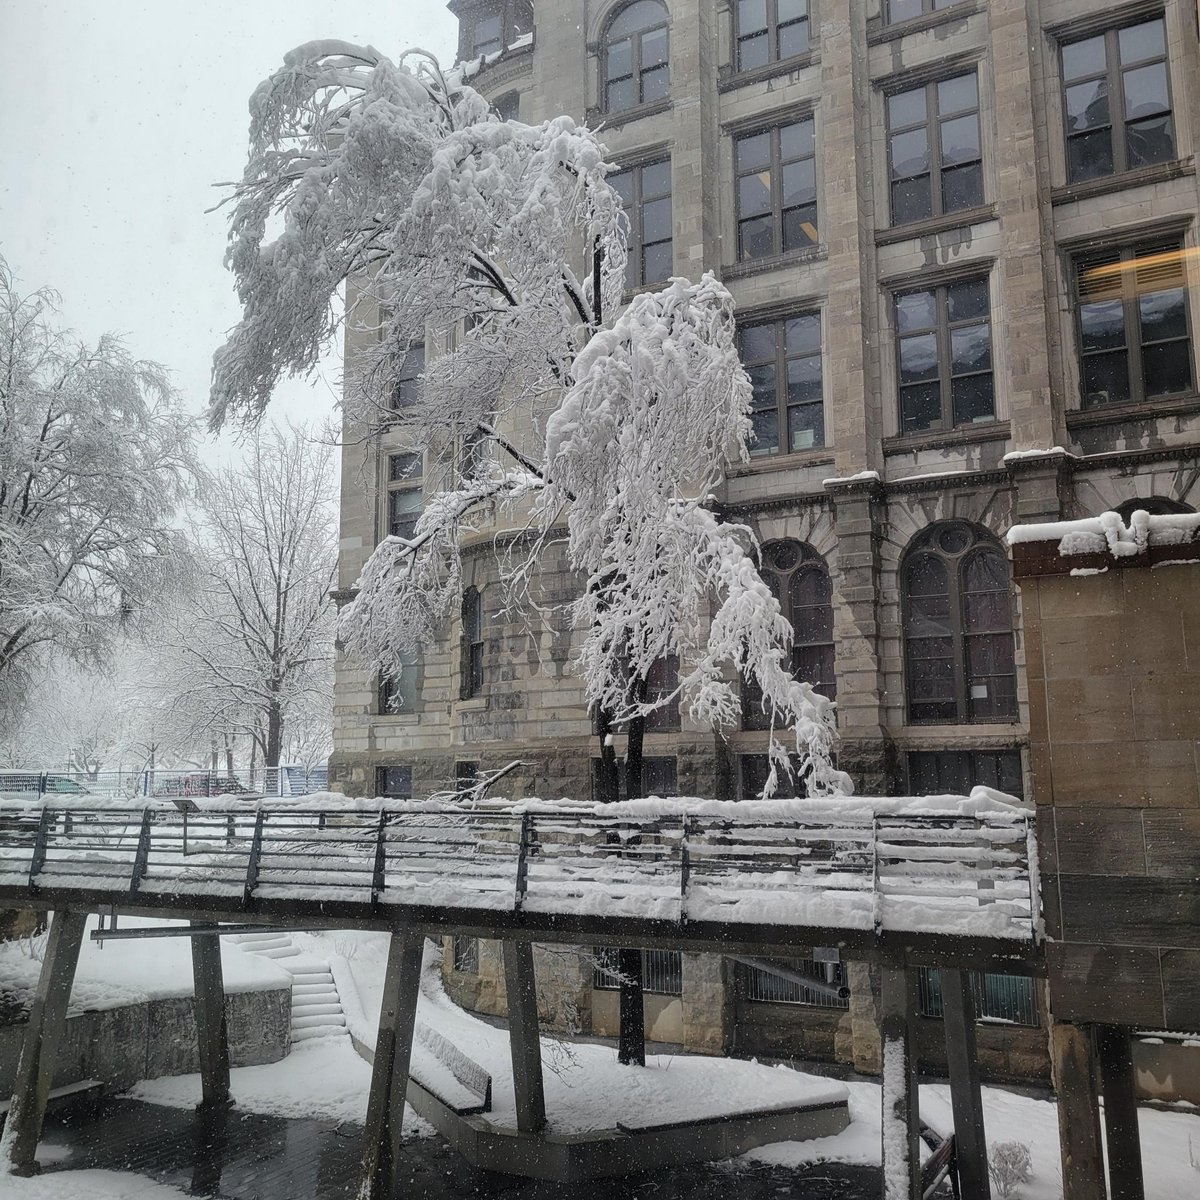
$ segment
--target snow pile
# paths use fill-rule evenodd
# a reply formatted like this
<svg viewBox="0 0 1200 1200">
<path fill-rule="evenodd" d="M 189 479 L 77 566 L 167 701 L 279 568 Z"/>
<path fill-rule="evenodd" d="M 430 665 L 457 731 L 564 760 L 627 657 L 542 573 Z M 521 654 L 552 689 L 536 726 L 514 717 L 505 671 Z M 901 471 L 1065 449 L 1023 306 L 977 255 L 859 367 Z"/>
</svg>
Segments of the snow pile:
<svg viewBox="0 0 1200 1200">
<path fill-rule="evenodd" d="M 1058 541 L 1058 553 L 1065 556 L 1109 552 L 1115 559 L 1128 558 L 1144 553 L 1150 547 L 1187 545 L 1200 541 L 1200 514 L 1173 514 L 1151 515 L 1143 510 L 1135 510 L 1126 524 L 1117 513 L 1107 512 L 1098 516 L 1072 521 L 1041 523 L 1014 526 L 1008 531 L 1007 540 L 1010 546 L 1032 542 Z"/>
</svg>

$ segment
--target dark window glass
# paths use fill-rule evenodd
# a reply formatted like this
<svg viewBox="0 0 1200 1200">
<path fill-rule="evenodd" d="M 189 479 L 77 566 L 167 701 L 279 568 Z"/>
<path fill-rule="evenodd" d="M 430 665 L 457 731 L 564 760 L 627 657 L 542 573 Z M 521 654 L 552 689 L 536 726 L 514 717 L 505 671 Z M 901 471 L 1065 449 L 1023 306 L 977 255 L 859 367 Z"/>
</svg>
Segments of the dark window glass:
<svg viewBox="0 0 1200 1200">
<path fill-rule="evenodd" d="M 782 61 L 807 53 L 810 48 L 810 13 L 808 0 L 737 0 L 735 7 L 736 67 L 737 71 L 748 71 L 775 61 Z"/>
<path fill-rule="evenodd" d="M 657 660 L 652 666 L 647 679 L 647 702 L 664 701 L 678 687 L 678 658 L 674 655 L 669 655 Z M 678 730 L 680 726 L 679 703 L 678 696 L 674 696 L 646 716 L 646 731 L 653 732 Z"/>
<path fill-rule="evenodd" d="M 484 648 L 481 592 L 473 586 L 463 592 L 461 614 L 462 628 L 461 665 L 462 675 L 460 693 L 462 700 L 477 696 L 482 689 L 484 678 Z"/>
<path fill-rule="evenodd" d="M 418 655 L 404 656 L 404 664 L 399 675 L 381 675 L 379 682 L 378 701 L 378 710 L 381 715 L 392 715 L 414 711 L 418 702 L 418 684 L 420 669 L 420 660 Z"/>
<path fill-rule="evenodd" d="M 387 463 L 386 498 L 387 505 L 386 524 L 388 535 L 411 540 L 414 534 L 416 524 L 422 510 L 422 456 L 418 453 L 399 453 L 388 455 Z"/>
<path fill-rule="evenodd" d="M 966 795 L 976 786 L 987 786 L 1017 797 L 1023 797 L 1021 754 L 1017 749 L 995 750 L 946 750 L 909 752 L 907 757 L 910 792 L 914 795 Z"/>
<path fill-rule="evenodd" d="M 815 165 L 814 118 L 807 118 L 735 139 L 735 162 L 739 260 L 747 260 L 799 250 L 819 242 Z"/>
<path fill-rule="evenodd" d="M 902 566 L 907 706 L 911 723 L 968 723 L 1013 721 L 1018 717 L 1008 562 L 1001 549 L 990 536 L 964 523 L 933 524 L 911 547 Z"/>
<path fill-rule="evenodd" d="M 977 77 L 974 71 L 889 96 L 887 103 L 892 225 L 898 225 L 983 204 L 983 186 Z"/>
<path fill-rule="evenodd" d="M 621 9 L 609 25 L 605 36 L 603 53 L 604 105 L 607 111 L 615 112 L 664 98 L 669 95 L 669 15 L 666 5 L 659 0 L 637 0 Z"/>
<path fill-rule="evenodd" d="M 894 302 L 901 434 L 908 434 L 994 420 L 995 409 L 988 284 L 984 277 L 896 295 Z"/>
<path fill-rule="evenodd" d="M 752 418 L 755 436 L 749 451 L 756 456 L 804 450 L 824 445 L 824 412 L 821 349 L 821 317 L 819 313 L 806 313 L 783 319 L 743 327 L 739 333 L 740 352 L 752 384 Z"/>
<path fill-rule="evenodd" d="M 1082 401 L 1085 408 L 1187 394 L 1193 389 L 1192 355 L 1187 302 L 1187 283 L 1183 253 L 1179 243 L 1129 248 L 1076 260 L 1076 294 Z"/>
<path fill-rule="evenodd" d="M 886 0 L 887 23 L 895 24 L 927 14 L 951 8 L 963 0 Z"/>
<path fill-rule="evenodd" d="M 1061 59 L 1068 181 L 1076 183 L 1174 159 L 1176 154 L 1168 71 L 1164 17 L 1159 17 L 1062 45 Z"/>
<path fill-rule="evenodd" d="M 425 370 L 426 356 L 424 345 L 410 347 L 407 353 L 392 392 L 391 405 L 393 409 L 403 409 L 411 406 L 420 398 L 421 378 Z"/>
<path fill-rule="evenodd" d="M 472 28 L 471 57 L 476 57 L 497 52 L 503 48 L 503 17 L 500 12 L 477 16 Z"/>
<path fill-rule="evenodd" d="M 379 797 L 406 799 L 412 798 L 412 767 L 407 765 L 395 765 L 391 766 L 381 766 L 376 769 L 376 787 Z"/>
<path fill-rule="evenodd" d="M 1022 976 L 972 973 L 971 982 L 978 1022 L 993 1021 L 1035 1027 L 1040 1025 L 1033 978 Z M 943 1003 L 940 971 L 934 968 L 920 967 L 918 981 L 918 1009 L 922 1016 L 936 1018 L 943 1017 Z"/>
<path fill-rule="evenodd" d="M 769 775 L 769 760 L 766 754 L 740 755 L 741 786 L 740 795 L 743 800 L 759 799 Z M 777 799 L 803 798 L 807 795 L 804 776 L 800 762 L 793 757 L 790 778 L 782 769 L 778 772 L 776 789 L 772 798 Z"/>
<path fill-rule="evenodd" d="M 520 107 L 520 93 L 514 90 L 506 93 L 496 99 L 493 107 L 500 120 L 506 121 L 519 119 Z"/>
<path fill-rule="evenodd" d="M 662 756 L 644 755 L 642 760 L 643 778 L 643 795 L 648 796 L 672 797 L 678 795 L 677 772 L 677 759 L 673 756 Z M 618 760 L 619 792 L 619 799 L 624 800 L 629 798 L 626 775 L 626 762 L 622 757 Z M 593 796 L 598 795 L 598 783 L 600 759 L 592 759 Z"/>
<path fill-rule="evenodd" d="M 626 287 L 630 289 L 665 280 L 670 277 L 673 264 L 673 236 L 670 159 L 631 167 L 608 177 L 622 199 L 629 233 Z"/>
</svg>

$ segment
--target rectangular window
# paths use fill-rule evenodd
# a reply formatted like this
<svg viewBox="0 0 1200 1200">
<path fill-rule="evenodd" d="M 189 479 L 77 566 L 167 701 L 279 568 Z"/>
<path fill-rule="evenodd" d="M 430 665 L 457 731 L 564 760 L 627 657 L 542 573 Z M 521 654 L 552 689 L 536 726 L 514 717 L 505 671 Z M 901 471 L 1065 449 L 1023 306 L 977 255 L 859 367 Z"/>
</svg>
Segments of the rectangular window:
<svg viewBox="0 0 1200 1200">
<path fill-rule="evenodd" d="M 901 434 L 908 434 L 995 420 L 995 408 L 988 283 L 985 277 L 895 295 L 894 302 Z"/>
<path fill-rule="evenodd" d="M 735 138 L 736 200 L 739 260 L 744 261 L 801 250 L 819 241 L 817 206 L 814 119 L 810 116 L 797 121 Z"/>
<path fill-rule="evenodd" d="M 1040 1024 L 1033 979 L 1023 976 L 973 973 L 971 977 L 977 1020 L 1036 1027 Z M 940 971 L 934 968 L 920 967 L 918 983 L 918 1011 L 924 1017 L 941 1018 L 944 1013 Z"/>
<path fill-rule="evenodd" d="M 479 763 L 474 761 L 457 761 L 455 765 L 455 787 L 457 792 L 463 792 L 472 789 L 477 785 L 479 778 Z"/>
<path fill-rule="evenodd" d="M 412 783 L 412 767 L 407 765 L 396 765 L 392 766 L 381 766 L 376 769 L 376 793 L 381 797 L 403 799 L 411 799 L 413 794 Z"/>
<path fill-rule="evenodd" d="M 824 446 L 823 393 L 821 350 L 821 315 L 814 311 L 779 320 L 743 326 L 739 332 L 739 350 L 752 384 L 752 416 L 754 436 L 749 452 L 756 456 L 799 451 Z"/>
<path fill-rule="evenodd" d="M 810 0 L 737 0 L 735 10 L 737 71 L 745 71 L 764 66 L 771 62 L 784 61 L 807 53 L 810 48 Z"/>
<path fill-rule="evenodd" d="M 1073 183 L 1114 174 L 1173 159 L 1176 155 L 1168 73 L 1164 17 L 1158 17 L 1061 45 L 1061 55 L 1068 180 Z"/>
<path fill-rule="evenodd" d="M 896 226 L 979 206 L 984 200 L 977 77 L 974 71 L 889 95 L 886 100 L 892 225 Z"/>
<path fill-rule="evenodd" d="M 461 611 L 462 631 L 461 663 L 462 679 L 460 698 L 469 699 L 480 694 L 484 680 L 484 652 L 482 602 L 481 593 L 473 586 L 463 592 Z"/>
<path fill-rule="evenodd" d="M 387 535 L 411 540 L 422 509 L 422 495 L 423 459 L 420 453 L 403 452 L 387 455 Z"/>
<path fill-rule="evenodd" d="M 678 658 L 673 654 L 657 660 L 651 668 L 647 680 L 647 700 L 651 702 L 660 701 L 674 691 L 678 685 Z M 677 731 L 680 726 L 679 703 L 678 696 L 646 715 L 646 732 Z"/>
<path fill-rule="evenodd" d="M 420 397 L 421 380 L 426 364 L 426 354 L 424 345 L 411 347 L 405 356 L 399 376 L 393 388 L 391 400 L 392 410 L 401 410 L 412 407 Z"/>
<path fill-rule="evenodd" d="M 759 799 L 769 774 L 769 760 L 766 754 L 740 755 L 741 779 L 741 798 L 745 800 Z M 793 757 L 792 762 L 793 769 L 790 777 L 781 770 L 777 778 L 777 786 L 772 799 L 804 798 L 807 794 L 804 778 L 799 760 Z"/>
<path fill-rule="evenodd" d="M 452 940 L 453 944 L 453 967 L 456 972 L 474 974 L 478 974 L 479 968 L 479 938 L 459 935 L 454 935 Z"/>
<path fill-rule="evenodd" d="M 502 12 L 478 16 L 472 27 L 471 56 L 476 57 L 494 53 L 502 49 L 503 19 Z"/>
<path fill-rule="evenodd" d="M 1023 796 L 1021 752 L 1017 749 L 994 750 L 945 750 L 908 752 L 907 759 L 910 791 L 914 795 L 967 795 L 974 786 L 985 786 L 1019 797 Z"/>
<path fill-rule="evenodd" d="M 962 2 L 962 0 L 887 0 L 886 4 L 887 20 L 889 24 L 895 24 L 931 13 L 949 9 Z"/>
<path fill-rule="evenodd" d="M 648 994 L 679 996 L 682 992 L 682 960 L 680 951 L 664 950 L 642 950 L 643 990 Z M 617 968 L 617 950 L 605 947 L 594 949 L 593 987 L 602 990 L 617 990 L 621 984 Z"/>
<path fill-rule="evenodd" d="M 644 756 L 642 761 L 643 773 L 643 792 L 645 796 L 673 797 L 678 794 L 677 771 L 677 759 L 673 756 Z M 624 759 L 618 759 L 619 800 L 629 799 L 626 778 L 626 764 Z M 593 758 L 592 765 L 593 797 L 597 796 L 600 762 L 599 758 Z"/>
<path fill-rule="evenodd" d="M 405 662 L 399 676 L 381 675 L 379 680 L 378 701 L 378 710 L 381 715 L 395 715 L 399 713 L 413 711 L 418 703 L 418 678 L 420 671 L 420 660 L 418 655 L 405 656 Z"/>
<path fill-rule="evenodd" d="M 794 978 L 786 977 L 758 967 L 745 966 L 746 999 L 751 1002 L 787 1004 L 830 1009 L 848 1010 L 849 1000 L 809 986 Z M 840 988 L 846 986 L 846 969 L 844 963 L 827 963 L 805 958 L 792 958 L 779 961 L 789 969 L 789 975 L 796 974 L 809 978 L 815 983 L 825 984 Z"/>
<path fill-rule="evenodd" d="M 1187 298 L 1187 282 L 1182 251 L 1178 241 L 1164 245 L 1133 247 L 1076 260 L 1076 293 L 1082 402 L 1084 408 L 1157 399 L 1190 393 L 1193 389 L 1192 355 Z"/>
<path fill-rule="evenodd" d="M 671 161 L 667 159 L 639 165 L 609 175 L 608 179 L 620 196 L 629 225 L 629 254 L 626 270 L 626 287 L 631 290 L 644 285 L 664 281 L 670 277 L 673 267 L 673 234 L 671 188 Z"/>
</svg>

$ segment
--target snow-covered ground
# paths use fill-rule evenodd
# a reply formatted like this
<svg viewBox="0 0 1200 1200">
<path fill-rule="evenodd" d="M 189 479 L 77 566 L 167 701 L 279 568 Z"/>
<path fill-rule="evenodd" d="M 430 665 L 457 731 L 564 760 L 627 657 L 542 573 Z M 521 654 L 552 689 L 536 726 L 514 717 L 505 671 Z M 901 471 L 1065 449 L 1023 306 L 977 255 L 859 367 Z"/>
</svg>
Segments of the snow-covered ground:
<svg viewBox="0 0 1200 1200">
<path fill-rule="evenodd" d="M 38 1177 L 28 1178 L 4 1177 L 2 1193 L 4 1200 L 179 1200 L 187 1194 L 135 1174 L 102 1170 L 82 1170 L 78 1171 L 58 1171 Z"/>
</svg>

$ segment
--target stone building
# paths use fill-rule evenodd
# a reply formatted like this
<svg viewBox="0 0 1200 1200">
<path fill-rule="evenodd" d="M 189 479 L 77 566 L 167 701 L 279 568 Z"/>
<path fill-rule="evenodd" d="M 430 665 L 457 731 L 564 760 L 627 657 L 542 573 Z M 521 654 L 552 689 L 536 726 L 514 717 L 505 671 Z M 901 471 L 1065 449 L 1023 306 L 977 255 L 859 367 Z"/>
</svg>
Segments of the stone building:
<svg viewBox="0 0 1200 1200">
<path fill-rule="evenodd" d="M 721 500 L 726 514 L 755 528 L 771 580 L 797 631 L 795 668 L 837 700 L 842 765 L 863 793 L 953 791 L 981 783 L 1030 792 L 1026 644 L 1002 534 L 1016 522 L 1080 517 L 1108 510 L 1190 511 L 1200 503 L 1200 395 L 1190 309 L 1196 306 L 1197 184 L 1194 153 L 1200 112 L 1197 6 L 1186 0 L 456 0 L 463 69 L 503 115 L 534 123 L 565 111 L 602 129 L 631 222 L 630 291 L 713 269 L 737 299 L 743 357 L 754 383 L 753 461 L 728 477 Z M 389 712 L 378 681 L 346 662 L 339 664 L 332 780 L 349 793 L 422 794 L 519 759 L 501 789 L 513 794 L 588 795 L 596 740 L 569 665 L 569 631 L 538 633 L 502 619 L 485 536 L 477 555 L 469 555 L 462 618 L 402 681 L 404 708 Z M 850 1008 L 816 1009 L 804 987 L 730 964 L 663 963 L 668 999 L 652 1017 L 667 1040 L 768 1050 L 776 1044 L 871 1065 L 872 991 L 852 969 Z M 650 790 L 750 798 L 761 782 L 765 737 L 749 708 L 744 728 L 720 737 L 665 711 L 646 738 Z M 386 436 L 369 444 L 347 437 L 340 584 L 349 589 L 376 540 L 419 510 L 423 475 Z M 1045 1073 L 1037 989 L 1010 992 L 980 979 L 985 1012 L 1034 1023 L 990 1030 L 997 1074 Z M 463 946 L 453 981 L 489 995 L 486 948 Z M 609 1002 L 581 976 L 577 1009 L 600 1028 Z M 552 593 L 571 588 L 562 563 L 542 564 Z M 845 965 L 805 963 L 822 981 L 842 975 Z M 937 1014 L 936 978 L 928 979 L 925 1010 Z M 420 355 L 400 387 L 419 387 Z"/>
</svg>

